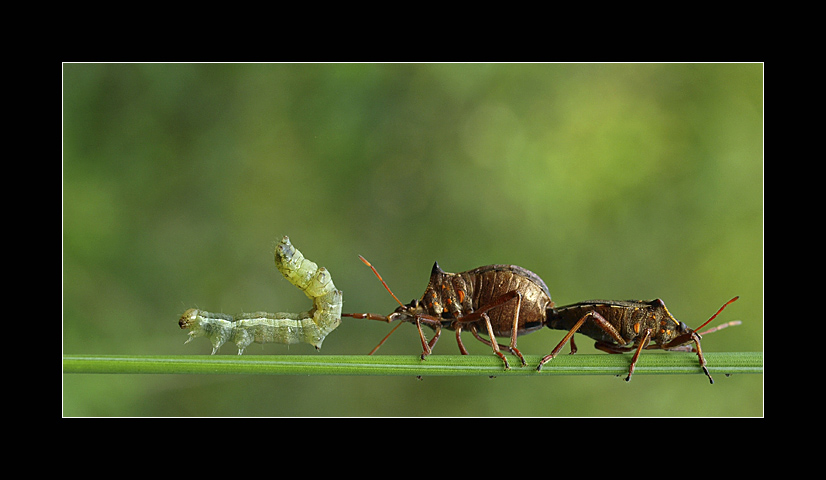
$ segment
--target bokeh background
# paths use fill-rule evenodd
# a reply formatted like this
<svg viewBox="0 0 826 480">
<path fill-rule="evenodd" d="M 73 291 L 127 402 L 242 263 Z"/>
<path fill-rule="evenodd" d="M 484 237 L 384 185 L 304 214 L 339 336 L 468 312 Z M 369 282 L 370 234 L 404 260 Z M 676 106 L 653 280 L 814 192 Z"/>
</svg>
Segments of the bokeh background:
<svg viewBox="0 0 826 480">
<path fill-rule="evenodd" d="M 344 311 L 390 313 L 396 304 L 357 255 L 368 257 L 403 302 L 421 296 L 434 261 L 453 273 L 492 263 L 520 264 L 542 276 L 559 306 L 593 298 L 628 299 L 663 298 L 674 316 L 695 328 L 733 295 L 741 296 L 718 321 L 743 320 L 743 325 L 705 337 L 705 351 L 763 351 L 763 64 L 67 64 L 63 65 L 63 352 L 74 354 L 209 354 L 211 347 L 205 338 L 188 343 L 176 320 L 190 306 L 219 312 L 308 310 L 310 301 L 277 273 L 271 250 L 284 234 L 309 258 L 327 267 L 344 295 Z M 62 375 L 64 416 L 763 416 L 763 375 L 718 376 L 712 387 L 702 375 L 635 376 L 630 384 L 611 376 L 461 378 L 165 375 Z M 310 345 L 251 345 L 245 354 L 366 354 L 390 328 L 381 322 L 346 319 L 317 352 Z M 419 354 L 420 346 L 414 327 L 405 324 L 381 347 L 380 354 Z M 523 353 L 547 354 L 565 333 L 546 329 L 518 340 Z M 449 334 L 438 343 L 435 354 L 459 353 Z M 472 353 L 489 354 L 490 349 L 468 336 L 465 342 Z M 579 337 L 580 353 L 597 353 L 588 339 Z M 235 355 L 234 347 L 225 344 L 219 354 Z"/>
</svg>

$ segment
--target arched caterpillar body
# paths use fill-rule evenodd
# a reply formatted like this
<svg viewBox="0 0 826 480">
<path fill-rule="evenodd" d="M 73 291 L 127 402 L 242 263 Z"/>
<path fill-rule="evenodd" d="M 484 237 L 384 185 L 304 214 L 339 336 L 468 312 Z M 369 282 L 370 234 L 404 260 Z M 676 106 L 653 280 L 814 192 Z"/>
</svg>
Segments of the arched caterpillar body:
<svg viewBox="0 0 826 480">
<path fill-rule="evenodd" d="M 289 237 L 285 236 L 276 247 L 274 254 L 276 266 L 288 281 L 303 291 L 313 302 L 313 308 L 307 312 L 295 313 L 280 312 L 276 313 L 258 312 L 233 315 L 209 312 L 197 309 L 188 309 L 179 320 L 180 329 L 190 329 L 189 337 L 185 343 L 189 343 L 192 339 L 203 336 L 207 337 L 213 344 L 213 355 L 225 342 L 234 342 L 237 346 L 239 355 L 243 354 L 244 349 L 252 343 L 276 343 L 291 344 L 305 342 L 320 350 L 323 339 L 341 323 L 342 292 L 336 289 L 330 274 L 326 269 L 307 259 L 290 242 Z"/>
</svg>

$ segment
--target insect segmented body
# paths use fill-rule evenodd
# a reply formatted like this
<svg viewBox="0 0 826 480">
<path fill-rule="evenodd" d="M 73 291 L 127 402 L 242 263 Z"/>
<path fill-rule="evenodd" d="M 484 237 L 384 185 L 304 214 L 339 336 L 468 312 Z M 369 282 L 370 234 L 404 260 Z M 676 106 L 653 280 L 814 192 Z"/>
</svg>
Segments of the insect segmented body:
<svg viewBox="0 0 826 480">
<path fill-rule="evenodd" d="M 537 370 L 559 353 L 566 342 L 571 341 L 571 354 L 577 352 L 573 337 L 574 333 L 581 333 L 596 340 L 595 347 L 609 353 L 620 353 L 634 351 L 626 381 L 630 380 L 641 351 L 645 349 L 655 349 L 693 351 L 697 353 L 701 367 L 712 384 L 713 380 L 707 369 L 700 345 L 701 334 L 697 332 L 714 319 L 725 307 L 740 297 L 735 297 L 722 306 L 712 317 L 697 329 L 692 329 L 672 316 L 661 299 L 646 301 L 617 301 L 595 300 L 549 309 L 546 324 L 551 329 L 567 330 L 568 332 L 554 350 L 540 361 Z M 709 333 L 740 322 L 730 322 L 701 333 Z M 692 341 L 695 347 L 689 346 Z"/>
<path fill-rule="evenodd" d="M 307 312 L 295 313 L 282 312 L 276 313 L 259 312 L 234 315 L 212 313 L 197 309 L 189 309 L 180 317 L 179 326 L 183 329 L 190 329 L 189 337 L 185 343 L 189 343 L 192 339 L 203 336 L 207 337 L 213 344 L 213 355 L 226 341 L 237 344 L 239 356 L 250 343 L 281 343 L 285 344 L 308 343 L 320 350 L 324 338 L 341 323 L 342 292 L 336 289 L 330 274 L 326 269 L 307 259 L 290 242 L 286 235 L 276 247 L 274 252 L 276 266 L 288 281 L 303 291 L 313 302 L 313 308 Z"/>
<path fill-rule="evenodd" d="M 432 269 L 429 283 L 421 298 L 405 305 L 399 301 L 369 262 L 360 257 L 371 268 L 400 306 L 388 316 L 366 313 L 342 314 L 349 317 L 373 319 L 389 322 L 397 321 L 413 323 L 417 328 L 422 344 L 422 359 L 429 355 L 440 336 L 443 328 L 455 331 L 457 343 L 462 354 L 468 354 L 460 335 L 463 329 L 470 330 L 475 338 L 491 347 L 504 363 L 506 369 L 510 368 L 506 358 L 499 349 L 505 349 L 520 358 L 522 365 L 527 364 L 516 346 L 517 336 L 537 331 L 543 327 L 547 309 L 553 305 L 547 286 L 538 275 L 524 268 L 512 265 L 490 265 L 459 273 L 444 272 L 436 262 Z M 433 338 L 428 341 L 422 330 L 422 324 L 436 331 Z M 496 343 L 495 336 L 510 338 L 508 346 Z M 398 325 L 370 353 L 374 353 L 395 330 Z M 480 331 L 488 336 L 489 340 L 479 336 Z"/>
</svg>

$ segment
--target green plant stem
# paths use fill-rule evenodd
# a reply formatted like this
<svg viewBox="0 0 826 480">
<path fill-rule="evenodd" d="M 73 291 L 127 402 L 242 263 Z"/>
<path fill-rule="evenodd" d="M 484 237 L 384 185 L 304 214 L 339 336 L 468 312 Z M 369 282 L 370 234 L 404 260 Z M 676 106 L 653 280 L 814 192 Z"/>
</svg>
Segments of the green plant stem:
<svg viewBox="0 0 826 480">
<path fill-rule="evenodd" d="M 512 368 L 506 371 L 501 360 L 493 355 L 430 355 L 425 362 L 415 355 L 243 355 L 176 355 L 172 356 L 116 355 L 93 355 L 63 354 L 63 373 L 193 374 L 254 374 L 277 375 L 384 375 L 451 376 L 474 375 L 495 376 L 518 375 L 626 375 L 631 355 L 592 354 L 560 355 L 543 366 L 541 373 L 535 370 L 541 356 L 526 355 L 527 366 L 523 367 L 516 357 L 508 359 Z M 702 374 L 696 354 L 677 352 L 645 353 L 639 359 L 633 375 Z M 714 353 L 704 353 L 711 374 L 763 373 L 763 352 L 742 352 Z"/>
</svg>

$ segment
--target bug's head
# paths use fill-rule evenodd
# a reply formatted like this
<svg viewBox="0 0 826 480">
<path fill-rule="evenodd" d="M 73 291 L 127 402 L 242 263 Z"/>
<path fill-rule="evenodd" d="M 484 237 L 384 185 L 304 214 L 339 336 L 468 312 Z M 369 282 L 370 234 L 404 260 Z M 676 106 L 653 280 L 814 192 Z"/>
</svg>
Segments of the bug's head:
<svg viewBox="0 0 826 480">
<path fill-rule="evenodd" d="M 417 313 L 423 313 L 424 309 L 419 299 L 415 299 L 405 305 L 401 305 L 394 310 L 391 314 L 387 316 L 387 321 L 390 322 L 396 321 L 405 322 L 411 322 Z"/>
<path fill-rule="evenodd" d="M 729 326 L 739 325 L 741 321 L 732 321 L 718 326 L 702 332 L 699 331 L 711 322 L 730 304 L 737 300 L 740 296 L 736 296 L 720 307 L 717 312 L 701 325 L 695 329 L 688 327 L 685 323 L 678 321 L 666 310 L 664 310 L 667 317 L 671 319 L 677 325 L 675 330 L 669 334 L 667 339 L 671 341 L 671 345 L 676 346 L 682 343 L 687 343 L 692 341 L 699 342 L 703 334 L 711 333 Z"/>
<path fill-rule="evenodd" d="M 730 304 L 737 300 L 740 296 L 736 296 L 719 308 L 717 312 L 701 325 L 695 329 L 688 328 L 684 323 L 680 322 L 678 327 L 683 333 L 674 336 L 671 340 L 660 347 L 668 350 L 677 351 L 689 351 L 696 352 L 699 358 L 701 367 L 712 385 L 714 382 L 706 366 L 706 362 L 703 356 L 700 343 L 703 334 L 709 333 L 731 326 L 740 324 L 740 321 L 732 321 L 718 326 L 702 332 L 698 332 L 713 320 Z M 694 342 L 694 348 L 690 347 L 690 342 Z"/>
<path fill-rule="evenodd" d="M 659 324 L 656 336 L 661 343 L 667 342 L 677 337 L 685 336 L 686 339 L 689 339 L 693 331 L 683 322 L 678 320 L 669 312 L 662 299 L 656 299 L 650 302 L 659 319 Z"/>
</svg>

